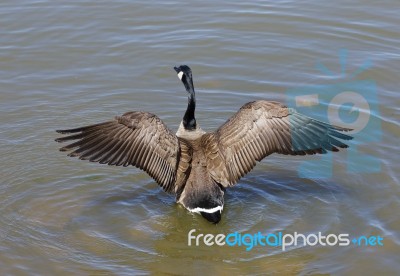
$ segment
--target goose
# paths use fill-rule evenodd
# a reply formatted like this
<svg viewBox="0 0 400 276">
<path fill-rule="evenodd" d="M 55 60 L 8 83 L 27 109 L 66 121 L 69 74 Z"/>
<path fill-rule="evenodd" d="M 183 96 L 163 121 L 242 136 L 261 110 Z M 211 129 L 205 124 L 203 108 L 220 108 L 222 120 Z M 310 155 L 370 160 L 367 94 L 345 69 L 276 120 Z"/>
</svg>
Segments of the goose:
<svg viewBox="0 0 400 276">
<path fill-rule="evenodd" d="M 224 205 L 224 195 L 226 188 L 234 186 L 242 177 L 253 169 L 257 162 L 274 153 L 289 155 L 304 155 L 323 154 L 329 151 L 336 152 L 349 146 L 339 140 L 349 140 L 354 138 L 343 133 L 352 130 L 319 121 L 301 114 L 295 110 L 275 101 L 258 100 L 247 103 L 235 114 L 214 132 L 206 132 L 202 130 L 195 117 L 196 100 L 191 69 L 186 64 L 174 68 L 188 94 L 188 103 L 186 111 L 176 133 L 171 132 L 163 121 L 152 113 L 140 111 L 128 112 L 109 121 L 82 127 L 56 131 L 68 135 L 56 139 L 57 142 L 71 141 L 59 150 L 69 152 L 68 156 L 99 163 L 118 166 L 134 166 L 146 172 L 167 192 L 175 195 L 177 203 L 181 204 L 190 212 L 200 214 L 209 221 L 215 224 L 220 221 Z"/>
</svg>

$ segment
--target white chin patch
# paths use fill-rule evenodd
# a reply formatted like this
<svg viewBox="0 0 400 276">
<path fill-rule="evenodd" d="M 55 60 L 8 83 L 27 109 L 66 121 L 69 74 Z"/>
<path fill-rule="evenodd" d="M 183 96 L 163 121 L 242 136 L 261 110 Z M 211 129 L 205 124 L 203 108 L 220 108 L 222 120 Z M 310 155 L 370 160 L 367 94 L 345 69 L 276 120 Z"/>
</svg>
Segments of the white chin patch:
<svg viewBox="0 0 400 276">
<path fill-rule="evenodd" d="M 178 77 L 181 81 L 182 79 L 183 73 L 181 70 L 178 74 Z"/>
<path fill-rule="evenodd" d="M 193 209 L 186 208 L 191 212 L 198 213 L 202 212 L 209 213 L 213 213 L 217 211 L 221 211 L 219 212 L 221 213 L 223 209 L 223 206 L 219 206 L 212 208 L 208 209 L 197 207 Z"/>
</svg>

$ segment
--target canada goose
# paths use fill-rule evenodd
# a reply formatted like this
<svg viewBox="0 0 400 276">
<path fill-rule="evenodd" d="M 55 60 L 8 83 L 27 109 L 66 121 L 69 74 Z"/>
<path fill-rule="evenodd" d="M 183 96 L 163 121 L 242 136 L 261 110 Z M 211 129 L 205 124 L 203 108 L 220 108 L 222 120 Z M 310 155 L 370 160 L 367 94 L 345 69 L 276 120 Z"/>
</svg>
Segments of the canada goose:
<svg viewBox="0 0 400 276">
<path fill-rule="evenodd" d="M 111 121 L 73 129 L 57 130 L 60 134 L 73 134 L 56 139 L 57 143 L 73 140 L 77 141 L 61 148 L 60 151 L 71 151 L 68 156 L 109 165 L 124 166 L 133 165 L 147 172 L 165 191 L 176 195 L 176 201 L 184 206 L 189 212 L 199 213 L 210 222 L 216 223 L 220 221 L 224 203 L 224 194 L 225 188 L 233 186 L 261 160 L 272 153 L 299 155 L 333 152 L 349 147 L 337 139 L 349 140 L 353 138 L 339 132 L 352 130 L 335 126 L 307 117 L 278 102 L 260 100 L 247 103 L 240 108 L 238 112 L 214 132 L 207 133 L 201 129 L 195 118 L 196 101 L 191 69 L 185 65 L 174 67 L 188 94 L 188 106 L 178 130 L 175 135 L 170 131 L 160 118 L 153 114 L 139 111 L 127 112 Z"/>
</svg>

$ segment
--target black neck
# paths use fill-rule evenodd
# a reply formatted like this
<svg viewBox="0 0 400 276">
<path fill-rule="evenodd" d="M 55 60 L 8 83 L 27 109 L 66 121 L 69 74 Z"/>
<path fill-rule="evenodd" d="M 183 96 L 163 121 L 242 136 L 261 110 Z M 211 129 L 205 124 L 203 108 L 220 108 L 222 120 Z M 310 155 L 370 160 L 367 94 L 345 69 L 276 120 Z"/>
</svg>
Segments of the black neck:
<svg viewBox="0 0 400 276">
<path fill-rule="evenodd" d="M 183 118 L 183 125 L 186 130 L 192 130 L 196 129 L 195 109 L 196 105 L 195 94 L 193 83 L 191 77 L 188 81 L 185 77 L 184 82 L 183 80 L 186 89 L 189 94 L 188 99 L 188 104 L 187 109 Z"/>
</svg>

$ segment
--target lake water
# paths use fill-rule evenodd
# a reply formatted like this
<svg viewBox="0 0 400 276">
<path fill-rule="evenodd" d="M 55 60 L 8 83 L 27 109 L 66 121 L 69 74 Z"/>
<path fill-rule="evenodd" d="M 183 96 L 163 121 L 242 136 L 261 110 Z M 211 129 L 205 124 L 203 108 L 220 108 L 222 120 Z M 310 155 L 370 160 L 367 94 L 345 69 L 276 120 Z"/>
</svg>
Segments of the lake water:
<svg viewBox="0 0 400 276">
<path fill-rule="evenodd" d="M 395 1 L 252 1 L 202 1 L 186 3 L 171 1 L 17 1 L 3 0 L 0 4 L 0 140 L 1 162 L 0 211 L 0 275 L 121 275 L 154 274 L 192 275 L 197 274 L 314 274 L 393 275 L 400 272 L 400 250 L 399 125 L 400 113 L 399 86 L 400 58 L 399 3 Z M 215 129 L 248 101 L 260 99 L 275 100 L 290 104 L 298 91 L 316 91 L 345 92 L 347 83 L 368 101 L 374 126 L 366 132 L 359 132 L 350 143 L 351 148 L 334 155 L 332 164 L 321 163 L 315 170 L 304 167 L 304 158 L 273 155 L 267 158 L 233 188 L 227 190 L 222 221 L 214 226 L 198 215 L 193 215 L 175 203 L 173 196 L 164 193 L 150 177 L 136 168 L 111 167 L 70 158 L 58 151 L 55 129 L 69 128 L 106 121 L 127 111 L 144 110 L 157 114 L 175 132 L 186 108 L 186 94 L 172 67 L 181 64 L 192 66 L 197 94 L 197 120 L 206 131 Z M 350 237 L 378 235 L 383 238 L 383 246 L 321 246 L 292 246 L 283 251 L 279 247 L 257 246 L 247 252 L 244 246 L 188 246 L 188 232 L 194 228 L 199 233 L 276 233 L 331 234 L 349 233 Z M 369 158 L 375 159 L 357 172 L 348 168 L 357 165 Z M 333 173 L 330 177 L 317 177 L 321 171 Z M 368 89 L 361 92 L 365 80 Z M 313 155 L 307 162 L 319 159 Z"/>
</svg>

